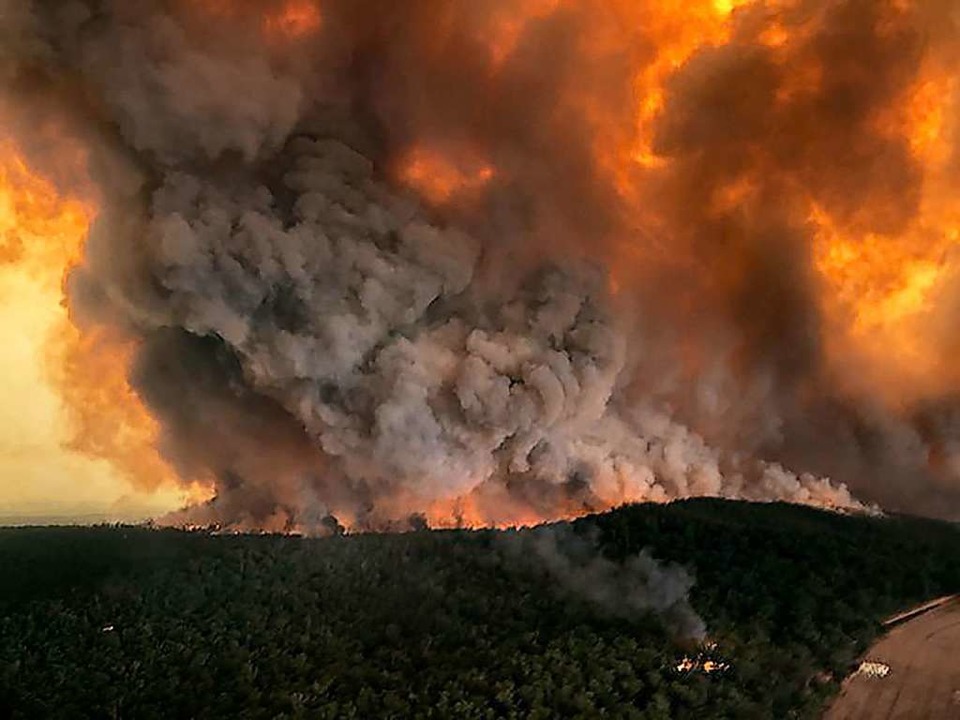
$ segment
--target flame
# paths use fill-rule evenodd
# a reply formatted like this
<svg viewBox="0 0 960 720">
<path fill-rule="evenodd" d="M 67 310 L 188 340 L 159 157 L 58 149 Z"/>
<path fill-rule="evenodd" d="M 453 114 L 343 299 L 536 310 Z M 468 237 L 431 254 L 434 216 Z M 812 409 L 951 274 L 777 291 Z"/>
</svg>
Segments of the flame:
<svg viewBox="0 0 960 720">
<path fill-rule="evenodd" d="M 537 32 L 560 18 L 577 31 L 562 40 L 574 57 L 557 59 L 578 69 L 573 80 L 560 82 L 547 105 L 583 121 L 598 177 L 615 191 L 622 204 L 623 237 L 596 240 L 611 256 L 608 288 L 613 295 L 626 295 L 643 267 L 659 273 L 661 254 L 679 268 L 699 270 L 688 236 L 702 230 L 688 225 L 730 220 L 732 241 L 710 258 L 709 280 L 689 285 L 709 298 L 738 289 L 744 273 L 739 238 L 756 230 L 749 223 L 773 193 L 808 232 L 799 262 L 812 272 L 827 373 L 847 390 L 881 395 L 892 404 L 904 404 L 928 394 L 957 390 L 960 372 L 952 361 L 948 312 L 943 301 L 960 286 L 960 173 L 956 170 L 959 93 L 954 53 L 938 51 L 935 38 L 902 63 L 908 76 L 881 110 L 870 109 L 869 129 L 909 155 L 917 175 L 903 193 L 916 193 L 916 208 L 891 222 L 877 222 L 893 192 L 878 190 L 835 202 L 822 190 L 823 175 L 845 170 L 785 160 L 761 138 L 734 146 L 744 156 L 735 169 L 712 176 L 704 166 L 703 208 L 671 208 L 671 192 L 692 173 L 661 132 L 682 100 L 684 75 L 712 52 L 729 48 L 763 56 L 772 124 L 792 119 L 830 132 L 832 105 L 844 103 L 828 93 L 835 68 L 811 47 L 830 12 L 849 3 L 790 0 L 502 0 L 475 12 L 484 20 L 466 31 L 479 44 L 482 96 L 519 64 L 518 88 L 535 71 L 522 66 L 524 42 L 541 40 Z M 63 318 L 54 347 L 55 384 L 65 399 L 79 435 L 73 446 L 98 457 L 107 457 L 148 487 L 164 485 L 167 471 L 160 460 L 132 450 L 156 445 L 159 429 L 122 378 L 135 347 L 100 330 L 81 335 Z M 64 273 L 82 260 L 83 240 L 94 213 L 92 206 L 61 197 L 9 148 L 0 148 L 0 262 L 58 292 Z M 459 147 L 442 133 L 443 118 L 435 119 L 437 135 L 414 144 L 393 169 L 395 178 L 436 207 L 474 201 L 497 180 L 510 181 L 511 164 L 481 144 L 498 130 L 470 116 L 458 133 L 481 127 L 477 143 Z M 253 5 L 236 0 L 201 0 L 193 4 L 207 19 L 230 17 L 276 51 L 317 34 L 338 8 L 311 0 L 278 0 Z M 479 490 L 464 497 L 433 503 L 426 518 L 434 526 L 525 525 L 543 519 L 537 510 Z M 877 26 L 864 31 L 888 37 L 921 17 L 921 0 L 883 2 Z M 561 502 L 550 506 L 550 518 L 583 514 L 584 507 Z M 598 501 L 595 509 L 644 497 L 622 490 Z M 873 67 L 856 68 L 860 83 L 871 83 Z M 453 32 L 443 9 L 435 34 Z M 703 350 L 691 339 L 690 357 Z M 717 105 L 730 100 L 718 89 Z"/>
<path fill-rule="evenodd" d="M 948 118 L 958 99 L 956 79 L 946 69 L 926 66 L 900 102 L 889 114 L 877 120 L 882 132 L 906 143 L 923 175 L 918 210 L 905 227 L 894 233 L 863 232 L 857 228 L 857 218 L 845 223 L 814 205 L 810 216 L 816 228 L 815 263 L 822 280 L 821 309 L 829 328 L 828 351 L 836 365 L 855 357 L 857 381 L 894 401 L 903 402 L 954 387 L 960 378 L 950 358 L 944 356 L 941 336 L 935 319 L 943 292 L 960 276 L 960 204 L 955 173 L 951 166 L 955 140 L 955 128 Z"/>
<path fill-rule="evenodd" d="M 148 412 L 126 380 L 126 375 L 135 350 L 133 343 L 112 336 L 101 327 L 81 332 L 65 318 L 56 329 L 50 344 L 49 369 L 53 384 L 63 401 L 72 429 L 72 436 L 67 447 L 90 456 L 107 459 L 113 467 L 139 487 L 150 491 L 176 483 L 171 470 L 155 450 L 160 433 L 159 424 Z"/>
<path fill-rule="evenodd" d="M 32 437 L 28 442 L 45 447 L 51 444 L 89 457 L 106 460 L 136 487 L 154 491 L 175 486 L 174 475 L 155 450 L 158 428 L 124 378 L 134 347 L 100 331 L 82 333 L 68 320 L 62 286 L 67 273 L 81 262 L 87 233 L 96 213 L 93 203 L 62 196 L 53 184 L 34 172 L 11 144 L 0 144 L 0 274 L 20 290 L 7 309 L 11 318 L 30 316 L 31 337 L 22 339 L 30 355 L 40 358 L 47 375 L 37 376 L 33 387 L 28 368 L 14 367 L 19 390 L 28 401 L 55 389 L 63 406 L 48 420 L 46 431 L 57 437 Z M 63 165 L 81 166 L 86 161 L 80 151 L 66 146 L 59 156 Z M 11 439 L 7 442 L 19 452 L 25 451 L 16 426 L 1 429 Z M 43 463 L 45 458 L 35 457 L 32 462 Z M 187 498 L 177 489 L 177 499 Z M 195 494 L 197 488 L 189 488 L 187 494 Z"/>
<path fill-rule="evenodd" d="M 731 38 L 731 19 L 739 8 L 751 4 L 755 0 L 671 0 L 664 2 L 625 0 L 513 0 L 497 5 L 477 32 L 480 42 L 486 46 L 492 72 L 506 71 L 505 64 L 524 39 L 524 35 L 533 25 L 569 11 L 578 11 L 590 16 L 590 22 L 583 25 L 580 47 L 585 59 L 598 64 L 609 56 L 622 54 L 626 47 L 634 60 L 633 81 L 635 106 L 632 110 L 631 128 L 618 127 L 620 118 L 610 118 L 598 107 L 596 119 L 597 160 L 619 178 L 625 195 L 633 197 L 637 189 L 629 177 L 638 168 L 659 168 L 669 161 L 654 150 L 654 127 L 665 106 L 666 86 L 671 77 L 696 53 L 706 47 L 723 44 Z M 462 168 L 455 159 L 442 155 L 436 148 L 417 147 L 411 152 L 399 175 L 400 179 L 424 194 L 433 202 L 448 200 L 457 189 L 481 184 L 493 176 L 492 168 Z M 786 30 L 779 26 L 779 34 L 771 32 L 765 40 L 769 43 L 781 42 Z M 591 100 L 578 95 L 569 100 L 582 110 Z M 773 6 L 785 4 L 789 0 L 777 0 Z"/>
<path fill-rule="evenodd" d="M 868 221 L 886 199 L 863 197 L 863 210 L 846 217 L 817 200 L 816 179 L 777 176 L 781 169 L 758 146 L 757 157 L 741 174 L 711 188 L 710 215 L 722 218 L 755 204 L 771 181 L 782 182 L 813 230 L 809 257 L 817 279 L 817 300 L 822 318 L 828 367 L 850 389 L 878 392 L 897 404 L 955 387 L 960 381 L 943 341 L 945 319 L 937 318 L 945 291 L 960 279 L 960 196 L 955 166 L 959 96 L 955 57 L 928 49 L 912 83 L 873 120 L 878 133 L 908 148 L 920 174 L 918 211 L 901 227 L 881 232 Z M 568 101 L 593 121 L 596 161 L 623 199 L 630 228 L 647 230 L 617 241 L 608 286 L 615 296 L 634 282 L 635 267 L 650 266 L 651 237 L 669 237 L 677 220 L 658 211 L 659 193 L 671 176 L 674 158 L 657 145 L 657 126 L 670 112 L 671 83 L 699 54 L 728 45 L 760 48 L 784 69 L 774 97 L 781 108 L 816 103 L 832 70 L 802 48 L 818 32 L 836 3 L 805 4 L 792 0 L 672 0 L 653 2 L 630 0 L 517 0 L 498 13 L 487 42 L 495 69 L 500 71 L 533 23 L 559 13 L 580 11 L 584 17 L 578 62 L 604 68 L 610 58 L 629 57 L 632 68 L 632 107 L 622 116 L 581 89 Z M 445 156 L 426 153 L 411 160 L 401 178 L 435 203 L 452 201 L 459 189 L 480 184 Z M 878 36 L 918 22 L 921 3 L 903 0 L 878 13 Z M 716 282 L 723 286 L 725 271 L 738 278 L 735 269 L 713 268 Z M 660 250 L 676 259 L 682 250 L 666 241 Z"/>
<path fill-rule="evenodd" d="M 323 16 L 318 0 L 288 0 L 266 10 L 262 10 L 252 18 L 243 3 L 233 0 L 181 0 L 187 12 L 199 12 L 201 18 L 206 20 L 213 19 L 218 21 L 243 19 L 245 23 L 250 19 L 259 24 L 253 26 L 265 40 L 273 45 L 283 45 L 290 42 L 302 40 L 318 33 L 323 25 Z"/>
<path fill-rule="evenodd" d="M 641 68 L 635 79 L 635 93 L 640 100 L 637 117 L 637 136 L 630 154 L 633 160 L 644 167 L 660 167 L 667 161 L 654 150 L 653 131 L 657 119 L 664 110 L 665 86 L 670 77 L 696 53 L 706 47 L 726 43 L 730 36 L 729 18 L 736 9 L 747 4 L 751 0 L 672 0 L 658 5 L 658 10 L 649 16 L 649 22 L 645 27 L 650 36 L 657 39 L 656 49 L 651 60 Z M 638 22 L 644 9 L 638 10 L 632 3 L 624 3 L 625 21 Z"/>
<path fill-rule="evenodd" d="M 477 529 L 493 527 L 504 529 L 530 527 L 543 523 L 545 519 L 558 520 L 571 520 L 583 515 L 587 511 L 581 506 L 572 506 L 566 509 L 551 506 L 548 514 L 535 508 L 518 502 L 514 499 L 506 496 L 490 497 L 482 486 L 478 490 L 466 495 L 452 499 L 437 501 L 431 504 L 425 514 L 426 521 L 431 528 L 442 529 Z"/>
<path fill-rule="evenodd" d="M 31 172 L 23 160 L 10 145 L 0 143 L 0 266 L 15 266 L 48 287 L 59 285 L 65 271 L 79 262 L 82 255 L 83 239 L 93 216 L 91 208 L 74 199 L 60 200 L 51 184 Z"/>
<path fill-rule="evenodd" d="M 618 471 L 601 473 L 589 497 L 570 496 L 561 488 L 556 488 L 556 494 L 549 498 L 540 497 L 529 501 L 513 496 L 503 485 L 496 483 L 481 483 L 472 491 L 462 496 L 437 500 L 429 504 L 424 516 L 429 527 L 445 529 L 513 528 L 532 527 L 547 521 L 573 520 L 586 514 L 603 512 L 626 504 L 644 502 L 662 502 L 666 500 L 662 489 L 630 481 Z M 414 512 L 423 505 L 417 498 L 407 499 L 406 511 Z M 405 513 L 399 508 L 391 508 L 394 517 L 402 517 Z"/>
<path fill-rule="evenodd" d="M 712 216 L 724 217 L 757 203 L 772 180 L 783 184 L 813 229 L 809 258 L 818 280 L 818 303 L 826 332 L 827 360 L 837 374 L 861 376 L 863 363 L 869 366 L 869 383 L 878 382 L 891 397 L 907 399 L 960 382 L 960 372 L 950 370 L 935 326 L 938 298 L 960 274 L 954 249 L 960 236 L 960 203 L 954 166 L 958 96 L 955 62 L 931 51 L 904 93 L 874 119 L 878 132 L 908 147 L 922 174 L 918 213 L 904 226 L 883 234 L 863 220 L 882 199 L 865 198 L 861 214 L 847 218 L 820 203 L 811 178 L 776 176 L 781 169 L 759 148 L 750 168 L 712 188 L 709 204 Z M 835 3 L 806 4 L 791 0 L 603 0 L 514 0 L 497 7 L 481 30 L 494 73 L 509 71 L 507 64 L 534 25 L 564 13 L 582 13 L 584 19 L 577 44 L 581 66 L 606 68 L 611 58 L 629 58 L 632 81 L 631 105 L 625 113 L 591 97 L 589 88 L 577 88 L 567 102 L 592 121 L 596 161 L 623 199 L 629 228 L 645 230 L 634 237 L 614 239 L 615 251 L 608 286 L 616 295 L 633 282 L 633 268 L 649 264 L 650 237 L 669 237 L 677 220 L 658 211 L 659 192 L 669 180 L 674 158 L 657 145 L 657 126 L 670 112 L 671 83 L 699 54 L 728 45 L 759 48 L 784 69 L 775 92 L 775 102 L 786 112 L 797 105 L 815 105 L 831 73 L 815 53 L 804 52 L 805 45 L 820 31 Z M 498 173 L 487 162 L 465 162 L 455 153 L 420 144 L 401 163 L 398 178 L 434 205 L 450 204 L 492 182 Z M 889 33 L 916 20 L 917 3 L 903 0 L 880 13 L 877 34 Z M 675 244 L 664 243 L 663 253 L 679 255 Z"/>
<path fill-rule="evenodd" d="M 496 70 L 502 68 L 505 62 L 518 46 L 525 31 L 531 23 L 550 16 L 561 7 L 563 0 L 524 0 L 501 7 L 499 13 L 495 13 L 492 19 L 492 26 L 486 34 L 491 63 Z"/>
<path fill-rule="evenodd" d="M 843 173 L 844 167 L 807 169 L 801 161 L 777 157 L 778 148 L 763 147 L 764 137 L 737 147 L 746 156 L 737 170 L 705 179 L 704 212 L 671 208 L 671 192 L 690 170 L 661 137 L 688 71 L 712 52 L 731 48 L 740 55 L 761 54 L 769 71 L 771 123 L 794 120 L 829 132 L 833 102 L 830 83 L 837 71 L 817 48 L 829 17 L 845 3 L 790 0 L 507 0 L 477 14 L 484 18 L 471 38 L 480 43 L 480 61 L 492 87 L 516 66 L 527 73 L 523 43 L 540 41 L 539 30 L 549 30 L 551 19 L 564 19 L 577 35 L 566 39 L 581 81 L 558 84 L 557 113 L 583 117 L 600 179 L 609 183 L 622 201 L 623 235 L 596 244 L 610 247 L 608 289 L 612 295 L 625 295 L 645 269 L 661 270 L 661 255 L 674 267 L 709 273 L 704 289 L 694 281 L 691 286 L 707 295 L 737 292 L 746 272 L 737 242 L 705 271 L 697 267 L 696 252 L 685 245 L 699 229 L 686 226 L 700 220 L 743 219 L 730 235 L 752 235 L 751 215 L 761 214 L 763 201 L 774 194 L 808 232 L 800 261 L 812 272 L 827 375 L 844 390 L 879 395 L 894 405 L 906 404 L 927 394 L 954 390 L 960 382 L 960 369 L 954 369 L 943 300 L 960 281 L 960 195 L 958 188 L 956 129 L 959 102 L 955 57 L 938 55 L 932 40 L 917 67 L 903 63 L 916 76 L 880 111 L 870 110 L 871 130 L 908 152 L 917 170 L 917 201 L 915 213 L 886 224 L 872 220 L 892 198 L 880 192 L 834 202 L 822 191 L 820 174 Z M 497 180 L 509 181 L 510 165 L 481 145 L 458 147 L 422 140 L 407 152 L 394 169 L 395 178 L 435 206 L 451 206 L 477 198 Z M 434 525 L 528 524 L 543 519 L 537 511 L 476 493 L 432 505 L 427 520 Z M 315 3 L 292 0 L 264 19 L 265 35 L 290 39 L 310 34 L 323 20 Z M 877 26 L 864 31 L 889 38 L 921 17 L 919 0 L 882 3 Z M 697 365 L 702 349 L 692 340 L 677 354 Z M 451 31 L 447 15 L 437 21 L 437 36 Z M 615 85 L 616 102 L 592 83 Z M 858 82 L 870 83 L 872 67 L 863 67 Z M 629 93 L 619 88 L 617 73 L 625 73 Z M 643 499 L 624 492 L 616 501 Z M 570 506 L 570 517 L 582 513 L 584 508 Z"/>
<path fill-rule="evenodd" d="M 313 0 L 289 0 L 276 11 L 265 16 L 263 22 L 264 33 L 269 38 L 283 40 L 297 40 L 317 33 L 321 27 L 323 22 L 321 11 Z"/>
<path fill-rule="evenodd" d="M 402 162 L 398 174 L 401 182 L 415 190 L 429 202 L 435 205 L 441 205 L 467 193 L 472 193 L 482 189 L 493 179 L 495 172 L 493 167 L 483 162 L 474 160 L 457 160 L 435 149 L 419 145 L 413 149 Z"/>
</svg>

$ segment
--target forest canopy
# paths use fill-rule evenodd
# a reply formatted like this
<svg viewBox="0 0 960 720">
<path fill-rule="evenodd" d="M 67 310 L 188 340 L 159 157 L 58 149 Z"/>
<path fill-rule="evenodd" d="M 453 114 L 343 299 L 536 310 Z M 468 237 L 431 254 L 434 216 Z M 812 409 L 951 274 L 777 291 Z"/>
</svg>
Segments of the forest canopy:
<svg viewBox="0 0 960 720">
<path fill-rule="evenodd" d="M 788 505 L 760 505 L 702 499 L 665 505 L 637 505 L 550 528 L 595 553 L 595 559 L 560 565 L 531 550 L 531 531 L 437 531 L 317 538 L 217 534 L 129 527 L 3 529 L 0 540 L 0 718 L 276 718 L 515 718 L 592 717 L 655 718 L 814 718 L 854 662 L 881 630 L 882 617 L 933 596 L 960 591 L 960 530 L 956 525 L 912 518 L 847 516 Z M 689 577 L 659 599 L 625 584 L 632 573 L 640 573 L 650 590 L 671 579 Z M 691 616 L 702 618 L 707 634 L 698 639 L 675 615 L 688 601 Z M 617 593 L 598 591 L 596 585 L 619 582 Z M 718 672 L 701 672 L 707 659 Z"/>
</svg>

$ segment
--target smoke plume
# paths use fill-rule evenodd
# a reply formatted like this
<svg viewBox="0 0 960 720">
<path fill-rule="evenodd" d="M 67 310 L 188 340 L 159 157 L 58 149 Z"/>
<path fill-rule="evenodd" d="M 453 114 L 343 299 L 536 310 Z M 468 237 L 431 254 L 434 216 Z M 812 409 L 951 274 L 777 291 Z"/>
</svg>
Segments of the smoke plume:
<svg viewBox="0 0 960 720">
<path fill-rule="evenodd" d="M 659 563 L 646 551 L 629 557 L 621 564 L 604 557 L 597 541 L 597 531 L 584 535 L 578 534 L 568 525 L 546 525 L 512 534 L 503 535 L 499 539 L 509 557 L 546 573 L 557 587 L 570 596 L 586 602 L 608 616 L 634 621 L 648 613 L 656 613 L 679 638 L 702 640 L 706 637 L 706 626 L 690 604 L 688 595 L 695 581 L 681 566 Z"/>
<path fill-rule="evenodd" d="M 0 0 L 0 118 L 31 163 L 67 191 L 90 198 L 98 210 L 82 257 L 64 284 L 72 320 L 83 334 L 107 333 L 133 348 L 128 380 L 158 424 L 157 447 L 182 482 L 211 482 L 216 496 L 169 521 L 322 532 L 333 518 L 351 528 L 397 527 L 420 517 L 435 525 L 508 524 L 569 517 L 627 502 L 707 495 L 862 509 L 852 495 L 893 509 L 956 517 L 960 511 L 960 377 L 952 364 L 960 227 L 954 135 L 958 109 L 955 77 L 960 21 L 952 2 L 857 0 L 700 0 L 667 10 L 652 0 L 483 0 L 479 2 L 354 0 Z M 58 148 L 68 141 L 85 149 L 87 180 L 62 163 Z"/>
</svg>

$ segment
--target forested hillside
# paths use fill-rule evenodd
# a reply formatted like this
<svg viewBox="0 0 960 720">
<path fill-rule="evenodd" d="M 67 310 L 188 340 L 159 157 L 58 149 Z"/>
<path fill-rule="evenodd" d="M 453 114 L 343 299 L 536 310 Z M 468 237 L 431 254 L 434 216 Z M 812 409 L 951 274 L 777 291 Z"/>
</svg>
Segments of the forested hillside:
<svg viewBox="0 0 960 720">
<path fill-rule="evenodd" d="M 640 550 L 663 562 L 669 579 L 676 563 L 696 579 L 689 601 L 708 627 L 702 648 L 685 636 L 669 612 L 619 612 L 616 593 L 599 592 L 596 585 L 610 580 L 609 573 L 584 573 L 584 587 L 571 591 L 577 575 L 528 550 L 529 532 L 424 532 L 311 539 L 273 536 L 227 536 L 140 528 L 0 529 L 0 717 L 130 718 L 211 717 L 400 718 L 598 717 L 673 718 L 813 718 L 856 657 L 877 634 L 882 616 L 926 598 L 960 590 L 960 529 L 948 524 L 904 518 L 848 517 L 792 506 L 697 500 L 665 506 L 635 506 L 573 523 L 573 533 L 586 539 L 608 571 L 612 561 L 624 576 L 637 570 Z M 701 672 L 704 657 L 716 662 L 717 672 Z M 684 656 L 696 661 L 678 671 Z"/>
</svg>

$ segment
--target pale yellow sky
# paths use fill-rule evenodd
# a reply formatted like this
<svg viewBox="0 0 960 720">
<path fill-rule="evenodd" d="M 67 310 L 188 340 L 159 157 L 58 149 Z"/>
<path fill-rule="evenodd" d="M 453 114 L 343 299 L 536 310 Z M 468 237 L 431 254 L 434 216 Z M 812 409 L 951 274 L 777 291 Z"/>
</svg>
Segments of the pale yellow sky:
<svg viewBox="0 0 960 720">
<path fill-rule="evenodd" d="M 86 232 L 83 205 L 59 197 L 53 186 L 31 172 L 18 160 L 15 150 L 0 142 L 0 523 L 54 516 L 64 519 L 138 520 L 163 514 L 184 505 L 186 492 L 171 486 L 154 493 L 139 490 L 106 461 L 85 456 L 64 447 L 71 436 L 68 413 L 49 382 L 45 358 L 54 328 L 64 327 L 66 310 L 62 306 L 61 279 L 66 268 L 77 259 Z"/>
<path fill-rule="evenodd" d="M 64 317 L 59 288 L 32 277 L 16 264 L 0 265 L 0 523 L 41 516 L 80 520 L 92 518 L 132 521 L 154 516 L 180 507 L 186 499 L 183 491 L 170 487 L 151 494 L 136 490 L 105 461 L 87 457 L 62 447 L 69 434 L 66 414 L 59 399 L 46 380 L 43 362 L 45 341 Z"/>
</svg>

